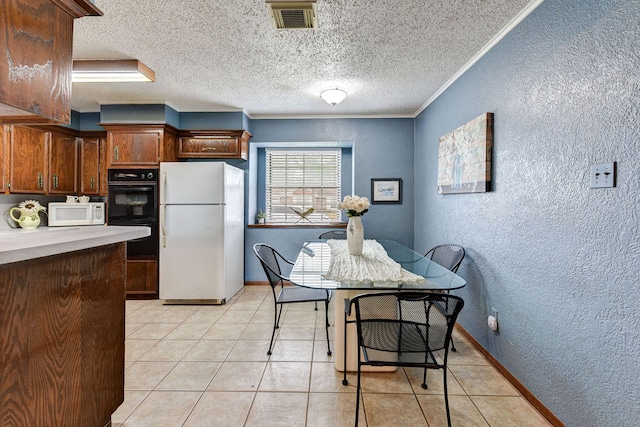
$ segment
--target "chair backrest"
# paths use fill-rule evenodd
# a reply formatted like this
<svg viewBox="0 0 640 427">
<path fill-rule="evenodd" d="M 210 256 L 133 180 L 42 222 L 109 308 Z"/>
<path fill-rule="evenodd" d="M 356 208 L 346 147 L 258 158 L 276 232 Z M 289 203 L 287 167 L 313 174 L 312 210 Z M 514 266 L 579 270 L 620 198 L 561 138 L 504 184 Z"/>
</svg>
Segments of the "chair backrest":
<svg viewBox="0 0 640 427">
<path fill-rule="evenodd" d="M 261 263 L 270 284 L 272 288 L 283 282 L 286 278 L 282 276 L 281 268 L 278 261 L 278 257 L 282 257 L 274 248 L 266 244 L 258 243 L 253 246 L 254 253 Z"/>
<path fill-rule="evenodd" d="M 319 237 L 319 239 L 345 239 L 347 238 L 346 231 L 342 230 L 336 230 L 334 231 L 329 231 L 322 233 Z"/>
<path fill-rule="evenodd" d="M 409 360 L 421 365 L 428 363 L 426 355 L 430 353 L 433 364 L 439 365 L 432 356 L 433 352 L 445 349 L 444 358 L 445 364 L 452 332 L 457 317 L 465 302 L 461 298 L 453 295 L 442 293 L 408 292 L 395 292 L 391 293 L 376 293 L 362 294 L 350 300 L 355 308 L 355 314 L 359 344 L 368 362 L 375 361 L 386 361 L 383 363 L 402 365 Z M 397 362 L 387 363 L 390 353 L 396 353 L 399 358 Z"/>
<path fill-rule="evenodd" d="M 445 244 L 432 247 L 424 256 L 443 267 L 448 269 L 455 273 L 458 269 L 465 255 L 465 251 L 462 246 L 454 244 Z"/>
</svg>

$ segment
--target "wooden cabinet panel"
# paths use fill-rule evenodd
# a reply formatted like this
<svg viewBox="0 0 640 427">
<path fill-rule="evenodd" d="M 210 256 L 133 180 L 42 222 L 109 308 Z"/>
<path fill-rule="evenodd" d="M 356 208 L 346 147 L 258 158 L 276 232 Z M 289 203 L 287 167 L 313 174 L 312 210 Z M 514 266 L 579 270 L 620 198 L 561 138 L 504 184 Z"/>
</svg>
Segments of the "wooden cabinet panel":
<svg viewBox="0 0 640 427">
<path fill-rule="evenodd" d="M 52 132 L 49 155 L 49 181 L 48 194 L 77 194 L 77 182 L 78 160 L 77 143 L 75 135 L 69 135 L 57 132 Z"/>
<path fill-rule="evenodd" d="M 73 18 L 49 0 L 3 0 L 0 10 L 0 27 L 14 30 L 0 32 L 0 43 L 3 53 L 0 68 L 0 101 L 4 105 L 0 113 L 17 121 L 40 122 L 55 122 L 70 123 L 70 115 Z"/>
<path fill-rule="evenodd" d="M 6 148 L 9 144 L 5 144 L 5 133 L 3 127 L 0 126 L 0 192 L 6 192 L 6 175 L 7 167 L 6 163 L 7 159 Z"/>
<path fill-rule="evenodd" d="M 158 263 L 156 259 L 127 259 L 127 275 L 126 290 L 127 298 L 131 299 L 138 298 L 157 298 L 158 294 Z"/>
<path fill-rule="evenodd" d="M 5 126 L 5 140 L 9 141 L 9 181 L 8 185 L 10 193 L 23 193 L 46 194 L 46 186 L 48 175 L 48 148 L 50 133 L 39 129 L 22 126 Z"/>
<path fill-rule="evenodd" d="M 177 130 L 173 128 L 166 128 L 164 132 L 164 136 L 162 146 L 162 162 L 168 162 L 177 161 Z"/>
<path fill-rule="evenodd" d="M 248 156 L 248 142 L 251 135 L 249 132 L 241 130 L 204 130 L 200 131 L 180 131 L 178 135 L 179 136 L 177 158 L 218 158 L 241 159 L 247 160 Z"/>
<path fill-rule="evenodd" d="M 110 132 L 108 137 L 109 149 L 110 165 L 115 166 L 148 165 L 156 165 L 159 161 L 159 155 L 160 133 L 156 131 L 130 131 L 126 132 Z"/>
<path fill-rule="evenodd" d="M 86 195 L 100 195 L 100 138 L 81 138 L 79 141 L 80 160 L 79 165 L 79 194 Z"/>
<path fill-rule="evenodd" d="M 99 176 L 100 174 L 99 192 L 101 196 L 108 196 L 108 170 L 107 172 L 108 164 L 107 142 L 106 138 L 100 138 L 99 143 L 100 169 Z"/>
<path fill-rule="evenodd" d="M 125 329 L 124 296 L 126 242 L 15 263 L 0 265 L 0 359 L 3 363 L 0 384 L 0 426 L 60 426 L 79 427 L 109 425 L 112 414 L 124 400 L 124 343 Z"/>
<path fill-rule="evenodd" d="M 69 123 L 71 116 L 71 81 L 72 63 L 73 19 L 81 16 L 102 14 L 89 0 L 3 0 L 0 4 L 0 49 L 3 53 L 0 57 L 0 122 L 9 123 Z"/>
<path fill-rule="evenodd" d="M 107 184 L 106 133 L 98 131 L 77 132 L 67 128 L 58 126 L 16 126 L 4 125 L 4 132 L 0 132 L 0 192 L 44 194 L 70 194 L 107 195 Z M 2 165 L 5 165 L 5 181 L 2 181 Z M 6 147 L 2 152 L 2 142 Z M 4 163 L 2 160 L 3 152 L 5 156 Z"/>
<path fill-rule="evenodd" d="M 149 167 L 158 166 L 161 161 L 175 161 L 175 139 L 176 131 L 172 127 L 165 125 L 127 124 L 101 124 L 107 131 L 107 149 L 108 167 Z"/>
</svg>

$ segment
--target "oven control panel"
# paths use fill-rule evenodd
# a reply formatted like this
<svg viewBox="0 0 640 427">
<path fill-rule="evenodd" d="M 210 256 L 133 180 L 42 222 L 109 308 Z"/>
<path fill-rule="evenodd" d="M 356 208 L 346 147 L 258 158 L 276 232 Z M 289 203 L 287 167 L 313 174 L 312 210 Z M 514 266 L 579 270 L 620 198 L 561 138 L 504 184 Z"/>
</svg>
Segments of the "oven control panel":
<svg viewBox="0 0 640 427">
<path fill-rule="evenodd" d="M 158 169 L 109 169 L 109 182 L 112 183 L 137 182 L 157 182 Z"/>
</svg>

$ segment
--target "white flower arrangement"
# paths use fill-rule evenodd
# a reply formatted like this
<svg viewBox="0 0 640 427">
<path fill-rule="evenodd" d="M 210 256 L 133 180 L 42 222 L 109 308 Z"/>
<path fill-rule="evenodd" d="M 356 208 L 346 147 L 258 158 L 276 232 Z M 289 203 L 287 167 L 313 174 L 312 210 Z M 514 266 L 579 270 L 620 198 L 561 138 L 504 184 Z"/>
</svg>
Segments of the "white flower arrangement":
<svg viewBox="0 0 640 427">
<path fill-rule="evenodd" d="M 338 203 L 338 209 L 342 210 L 346 213 L 348 217 L 357 216 L 363 216 L 369 210 L 370 204 L 368 198 L 354 195 L 355 196 L 346 195 L 342 202 Z"/>
<path fill-rule="evenodd" d="M 44 211 L 46 214 L 46 207 L 43 207 L 38 201 L 34 200 L 25 200 L 18 205 L 19 209 L 26 214 L 36 214 L 40 212 L 40 211 Z"/>
</svg>

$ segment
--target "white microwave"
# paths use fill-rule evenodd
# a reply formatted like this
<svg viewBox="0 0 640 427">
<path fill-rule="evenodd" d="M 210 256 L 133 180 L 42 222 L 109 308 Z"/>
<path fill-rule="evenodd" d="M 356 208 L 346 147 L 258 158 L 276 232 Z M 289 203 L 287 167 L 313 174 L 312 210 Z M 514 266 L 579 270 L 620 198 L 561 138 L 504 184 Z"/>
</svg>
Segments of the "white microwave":
<svg viewBox="0 0 640 427">
<path fill-rule="evenodd" d="M 48 203 L 48 226 L 68 226 L 91 225 L 103 225 L 105 222 L 105 202 L 99 202 L 77 203 L 55 202 Z"/>
</svg>

